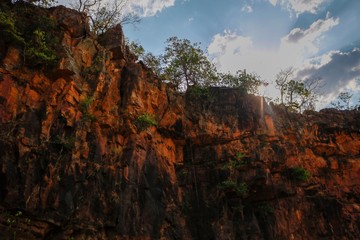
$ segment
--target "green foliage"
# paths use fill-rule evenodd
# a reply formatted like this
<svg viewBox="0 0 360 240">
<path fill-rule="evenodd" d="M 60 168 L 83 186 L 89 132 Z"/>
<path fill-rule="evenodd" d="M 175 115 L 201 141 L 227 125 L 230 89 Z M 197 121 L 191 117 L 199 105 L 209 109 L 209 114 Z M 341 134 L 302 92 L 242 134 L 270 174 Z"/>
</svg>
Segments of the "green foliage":
<svg viewBox="0 0 360 240">
<path fill-rule="evenodd" d="M 86 110 L 88 110 L 90 106 L 93 102 L 94 100 L 94 96 L 90 96 L 88 97 L 83 99 L 80 103 L 80 105 L 81 109 Z"/>
<path fill-rule="evenodd" d="M 80 108 L 83 114 L 81 120 L 84 122 L 89 122 L 87 121 L 93 122 L 97 120 L 95 116 L 89 112 L 89 109 L 94 100 L 94 96 L 90 96 L 88 97 L 83 99 L 80 103 Z"/>
<path fill-rule="evenodd" d="M 58 61 L 57 48 L 59 44 L 55 32 L 58 31 L 54 21 L 39 9 L 20 4 L 14 8 L 3 8 L 7 11 L 0 11 L 0 29 L 1 35 L 5 41 L 8 41 L 19 45 L 24 48 L 24 55 L 25 63 L 30 67 L 53 66 Z"/>
<path fill-rule="evenodd" d="M 245 157 L 245 154 L 244 154 L 240 152 L 236 152 L 235 157 L 236 155 L 236 160 L 240 161 L 241 160 Z"/>
<path fill-rule="evenodd" d="M 206 86 L 217 81 L 217 73 L 214 64 L 209 61 L 205 53 L 200 47 L 198 43 L 192 43 L 186 39 L 179 39 L 176 37 L 171 37 L 166 41 L 167 45 L 162 60 L 165 65 L 164 74 L 169 81 L 179 90 L 183 91 L 190 86 Z"/>
<path fill-rule="evenodd" d="M 242 159 L 246 156 L 244 154 L 240 152 L 236 152 L 235 157 L 228 162 L 228 163 L 224 165 L 223 169 L 238 169 L 243 166 L 246 165 L 245 161 Z"/>
<path fill-rule="evenodd" d="M 57 60 L 57 56 L 55 51 L 49 47 L 47 42 L 46 39 L 46 33 L 43 31 L 39 30 L 35 30 L 33 33 L 33 37 L 32 37 L 31 41 L 26 49 L 25 53 L 27 61 L 30 65 L 35 66 L 43 65 L 48 66 L 53 66 L 56 64 Z"/>
<path fill-rule="evenodd" d="M 222 182 L 218 185 L 218 187 L 219 189 L 225 191 L 230 191 L 234 192 L 238 195 L 242 197 L 246 196 L 248 192 L 248 187 L 246 183 L 238 183 L 232 180 L 226 180 Z"/>
<path fill-rule="evenodd" d="M 189 90 L 187 93 L 198 98 L 209 96 L 208 86 L 225 86 L 239 89 L 244 93 L 257 93 L 258 89 L 261 85 L 267 85 L 267 82 L 263 81 L 255 74 L 250 74 L 245 71 L 238 71 L 234 74 L 226 73 L 228 74 L 219 73 L 214 65 L 209 59 L 207 54 L 200 47 L 200 43 L 192 43 L 187 39 L 180 39 L 176 37 L 167 38 L 164 54 L 159 56 L 156 56 L 150 53 L 145 53 L 144 49 L 139 43 L 133 42 L 128 43 L 130 50 L 135 53 L 144 64 L 148 66 L 163 80 L 170 83 L 176 90 L 181 91 Z"/>
<path fill-rule="evenodd" d="M 294 80 L 293 78 L 295 70 L 293 68 L 289 68 L 285 70 L 282 70 L 277 74 L 275 82 L 275 87 L 280 90 L 280 103 L 283 104 L 292 110 L 301 112 L 305 110 L 314 110 L 315 106 L 319 93 L 317 92 L 322 85 L 321 83 L 321 79 L 307 79 L 304 81 Z"/>
<path fill-rule="evenodd" d="M 145 53 L 145 49 L 142 47 L 140 43 L 133 41 L 129 42 L 127 44 L 129 47 L 130 51 L 134 53 L 137 57 L 142 57 Z"/>
<path fill-rule="evenodd" d="M 22 211 L 17 211 L 17 214 L 16 212 L 15 217 L 19 217 L 22 216 L 23 212 L 22 214 Z"/>
<path fill-rule="evenodd" d="M 235 75 L 230 73 L 226 73 L 226 74 L 221 73 L 219 74 L 219 78 L 220 80 L 219 85 L 224 86 L 235 88 L 239 88 L 243 93 L 249 93 L 254 94 L 258 93 L 258 88 L 262 85 L 267 85 L 267 82 L 264 81 L 260 79 L 260 77 L 255 74 L 250 74 L 246 72 L 246 70 L 240 71 L 242 70 L 238 70 Z"/>
<path fill-rule="evenodd" d="M 16 28 L 13 14 L 12 14 L 8 12 L 2 12 L 1 10 L 0 15 L 0 32 L 3 40 L 11 42 L 14 42 L 18 44 L 25 45 L 25 41 L 21 34 Z"/>
<path fill-rule="evenodd" d="M 162 61 L 160 57 L 156 56 L 151 53 L 147 53 L 142 56 L 142 60 L 144 63 L 146 65 L 152 69 L 154 73 L 158 75 L 160 78 L 164 79 L 165 77 L 162 72 L 161 61 Z"/>
<path fill-rule="evenodd" d="M 294 168 L 289 168 L 290 177 L 293 179 L 297 181 L 308 181 L 311 176 L 309 171 L 301 167 L 292 167 Z"/>
<path fill-rule="evenodd" d="M 136 127 L 141 131 L 148 128 L 148 127 L 153 126 L 157 126 L 157 122 L 154 115 L 153 115 L 146 113 L 141 115 L 140 115 L 137 119 L 135 123 Z"/>
</svg>

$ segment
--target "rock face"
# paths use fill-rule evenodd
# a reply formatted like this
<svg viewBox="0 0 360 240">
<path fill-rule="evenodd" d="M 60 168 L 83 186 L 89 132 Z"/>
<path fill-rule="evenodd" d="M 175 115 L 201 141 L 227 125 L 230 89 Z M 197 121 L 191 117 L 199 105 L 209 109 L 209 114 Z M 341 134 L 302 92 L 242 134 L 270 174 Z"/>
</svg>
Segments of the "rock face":
<svg viewBox="0 0 360 240">
<path fill-rule="evenodd" d="M 3 44 L 0 52 L 6 52 L 0 68 L 0 239 L 357 239 L 360 235 L 360 112 L 329 110 L 299 114 L 287 112 L 284 108 L 267 104 L 259 97 L 241 94 L 236 89 L 212 88 L 204 96 L 190 90 L 184 94 L 175 92 L 159 81 L 149 68 L 136 61 L 124 44 L 121 28 L 113 30 L 118 35 L 108 34 L 99 43 L 87 34 L 88 28 L 83 16 L 61 6 L 48 11 L 62 29 L 59 33 L 64 54 L 55 69 L 31 69 L 22 63 L 19 47 Z M 147 122 L 146 117 L 155 116 L 156 126 Z"/>
</svg>

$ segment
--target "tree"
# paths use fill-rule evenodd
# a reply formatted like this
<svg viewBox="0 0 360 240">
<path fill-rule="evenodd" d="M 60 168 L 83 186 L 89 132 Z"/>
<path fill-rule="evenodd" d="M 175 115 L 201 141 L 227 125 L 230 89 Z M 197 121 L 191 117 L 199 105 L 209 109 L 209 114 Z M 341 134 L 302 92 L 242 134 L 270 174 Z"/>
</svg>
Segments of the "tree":
<svg viewBox="0 0 360 240">
<path fill-rule="evenodd" d="M 294 72 L 294 69 L 290 67 L 284 70 L 281 70 L 276 76 L 276 78 L 275 83 L 276 83 L 275 87 L 280 90 L 280 103 L 283 104 L 284 104 L 284 96 L 287 89 L 287 86 L 289 82 L 290 82 Z"/>
<path fill-rule="evenodd" d="M 217 73 L 214 64 L 209 61 L 204 51 L 200 48 L 198 43 L 192 43 L 186 39 L 179 39 L 176 37 L 171 37 L 166 41 L 167 45 L 165 49 L 165 53 L 162 57 L 162 62 L 164 65 L 164 75 L 169 81 L 173 83 L 178 90 L 184 90 L 191 86 L 207 86 L 217 81 Z"/>
<path fill-rule="evenodd" d="M 299 97 L 299 111 L 301 112 L 305 110 L 315 110 L 318 99 L 321 94 L 320 90 L 324 85 L 324 84 L 321 78 L 314 78 L 310 79 L 307 79 L 303 82 L 305 91 L 303 92 L 307 94 L 301 94 L 297 97 Z"/>
<path fill-rule="evenodd" d="M 156 56 L 151 53 L 146 53 L 144 49 L 139 43 L 132 41 L 127 43 L 130 49 L 143 63 L 151 68 L 161 79 L 170 81 L 174 85 L 177 90 L 183 91 L 192 86 L 206 87 L 211 85 L 238 88 L 247 93 L 256 94 L 259 86 L 262 85 L 267 85 L 267 82 L 263 81 L 255 74 L 246 72 L 246 70 L 236 72 L 236 74 L 226 73 L 226 74 L 218 72 L 213 63 L 210 62 L 205 52 L 200 48 L 198 43 L 192 43 L 186 39 L 179 39 L 176 37 L 171 37 L 166 42 L 167 44 L 164 55 Z"/>
<path fill-rule="evenodd" d="M 80 12 L 85 12 L 90 19 L 92 31 L 97 35 L 101 35 L 107 30 L 119 24 L 134 24 L 139 22 L 141 18 L 137 15 L 132 13 L 126 13 L 126 7 L 128 6 L 129 0 L 114 0 L 110 1 L 102 0 L 77 0 L 75 3 L 71 4 L 72 7 Z"/>
<path fill-rule="evenodd" d="M 337 109 L 340 110 L 350 110 L 354 108 L 354 107 L 350 105 L 350 102 L 353 95 L 348 91 L 342 91 L 344 92 L 340 92 L 340 93 L 337 97 L 337 101 L 335 102 L 331 102 L 331 105 Z"/>
<path fill-rule="evenodd" d="M 142 60 L 144 63 L 146 65 L 152 69 L 154 73 L 160 77 L 160 78 L 164 78 L 162 69 L 161 64 L 161 58 L 157 56 L 153 55 L 153 54 L 148 52 L 143 55 Z"/>
<path fill-rule="evenodd" d="M 80 12 L 89 12 L 91 8 L 97 4 L 99 0 L 78 0 L 75 2 L 70 4 L 71 6 L 71 7 Z"/>
<path fill-rule="evenodd" d="M 129 43 L 128 39 L 126 39 L 126 43 L 129 47 L 130 51 L 134 53 L 137 57 L 143 57 L 145 53 L 145 49 L 143 47 L 140 43 L 134 41 L 130 41 Z"/>
<path fill-rule="evenodd" d="M 320 94 L 318 91 L 322 85 L 320 78 L 316 79 L 307 79 L 303 81 L 295 80 L 293 79 L 294 71 L 296 71 L 292 68 L 287 68 L 289 69 L 282 70 L 277 74 L 275 82 L 276 83 L 275 87 L 280 90 L 280 103 L 285 105 L 291 109 L 297 111 L 301 112 L 305 110 L 314 110 L 317 99 Z"/>
<path fill-rule="evenodd" d="M 244 71 L 238 70 L 235 75 L 230 73 L 222 74 L 224 73 L 219 73 L 219 85 L 235 88 L 239 88 L 244 92 L 253 94 L 257 94 L 258 92 L 258 88 L 262 85 L 267 85 L 267 82 L 264 81 L 260 79 L 260 77 L 255 74 L 247 73 L 246 70 L 242 70 Z"/>
<path fill-rule="evenodd" d="M 146 52 L 142 45 L 140 43 L 133 41 L 129 42 L 127 39 L 127 44 L 129 47 L 130 51 L 136 55 L 143 63 L 152 69 L 154 73 L 160 77 L 162 77 L 163 73 L 162 72 L 161 60 L 162 61 L 160 56 L 156 56 L 153 54 L 149 52 Z"/>
</svg>

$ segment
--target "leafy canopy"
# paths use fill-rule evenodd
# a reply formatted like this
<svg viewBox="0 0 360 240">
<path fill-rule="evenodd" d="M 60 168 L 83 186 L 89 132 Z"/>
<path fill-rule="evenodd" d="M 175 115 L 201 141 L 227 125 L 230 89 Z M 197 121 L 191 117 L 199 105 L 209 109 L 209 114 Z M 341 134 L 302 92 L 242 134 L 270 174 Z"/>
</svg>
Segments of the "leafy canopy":
<svg viewBox="0 0 360 240">
<path fill-rule="evenodd" d="M 268 83 L 260 79 L 260 77 L 255 74 L 250 73 L 250 74 L 246 72 L 246 70 L 240 71 L 242 70 L 238 70 L 235 74 L 228 73 L 224 74 L 223 73 L 219 73 L 219 85 L 224 86 L 235 88 L 239 88 L 242 92 L 247 93 L 255 94 L 258 93 L 258 89 L 261 85 L 265 85 L 265 87 Z"/>
<path fill-rule="evenodd" d="M 275 81 L 275 86 L 280 92 L 280 97 L 279 102 L 287 107 L 292 110 L 301 112 L 305 110 L 313 110 L 318 97 L 320 95 L 318 91 L 322 86 L 321 79 L 307 79 L 304 81 L 295 80 L 294 75 L 295 69 L 291 68 L 287 68 L 289 69 L 281 70 L 277 75 Z"/>
<path fill-rule="evenodd" d="M 159 56 L 156 56 L 151 53 L 146 53 L 141 45 L 135 42 L 128 42 L 128 45 L 131 51 L 135 54 L 160 77 L 160 78 L 169 82 L 179 91 L 190 90 L 193 92 L 202 89 L 200 95 L 204 95 L 207 86 L 222 86 L 235 88 L 239 88 L 242 92 L 253 93 L 257 93 L 257 90 L 260 85 L 266 85 L 267 83 L 263 81 L 255 74 L 250 74 L 246 72 L 246 70 L 236 72 L 236 74 L 226 73 L 226 74 L 218 72 L 214 64 L 209 59 L 207 54 L 200 47 L 200 43 L 192 43 L 186 39 L 180 39 L 176 37 L 167 38 L 164 54 Z"/>
<path fill-rule="evenodd" d="M 195 85 L 193 86 L 201 85 L 205 86 L 217 81 L 217 72 L 214 64 L 209 61 L 205 53 L 200 47 L 198 43 L 192 43 L 186 39 L 180 39 L 176 37 L 171 37 L 166 41 L 167 45 L 165 49 L 165 52 L 162 58 L 162 61 L 165 66 L 164 70 L 164 74 L 175 86 L 179 90 L 184 90 L 190 86 Z"/>
</svg>

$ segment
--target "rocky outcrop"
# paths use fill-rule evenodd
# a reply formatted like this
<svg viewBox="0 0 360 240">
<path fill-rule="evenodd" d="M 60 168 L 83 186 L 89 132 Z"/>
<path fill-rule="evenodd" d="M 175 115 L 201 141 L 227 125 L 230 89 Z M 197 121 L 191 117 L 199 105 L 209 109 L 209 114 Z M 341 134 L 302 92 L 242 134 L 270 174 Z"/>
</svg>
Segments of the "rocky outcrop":
<svg viewBox="0 0 360 240">
<path fill-rule="evenodd" d="M 5 239 L 223 239 L 356 239 L 360 234 L 360 112 L 329 110 L 300 114 L 288 112 L 285 108 L 265 103 L 260 97 L 242 94 L 236 89 L 212 88 L 205 94 L 198 94 L 190 89 L 187 93 L 177 93 L 159 80 L 150 69 L 135 60 L 124 44 L 121 28 L 113 29 L 118 35 L 106 34 L 99 42 L 87 35 L 88 27 L 81 15 L 65 8 L 49 9 L 49 14 L 61 28 L 59 35 L 62 50 L 58 65 L 52 69 L 33 69 L 23 64 L 19 47 L 6 45 L 1 51 L 7 52 L 0 68 L 0 235 Z M 154 115 L 157 125 L 147 122 Z"/>
</svg>

